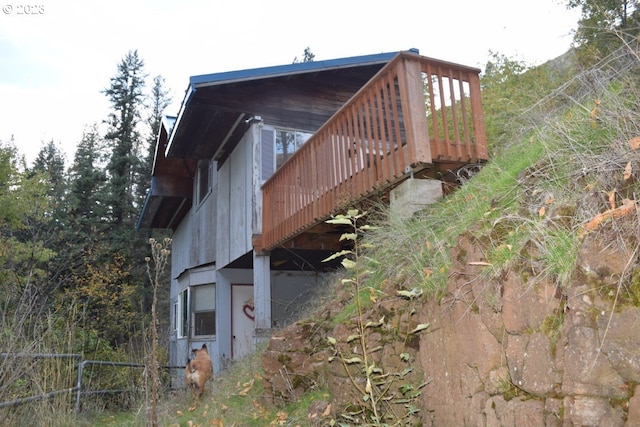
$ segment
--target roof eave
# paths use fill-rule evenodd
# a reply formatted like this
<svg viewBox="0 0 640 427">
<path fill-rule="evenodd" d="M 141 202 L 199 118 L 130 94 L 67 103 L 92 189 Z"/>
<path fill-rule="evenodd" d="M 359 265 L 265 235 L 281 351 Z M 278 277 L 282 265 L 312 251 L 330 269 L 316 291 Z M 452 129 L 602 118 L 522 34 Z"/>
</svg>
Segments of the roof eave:
<svg viewBox="0 0 640 427">
<path fill-rule="evenodd" d="M 190 87 L 193 89 L 204 87 L 258 79 L 264 79 L 330 70 L 382 63 L 386 63 L 398 54 L 399 52 L 384 53 L 320 61 L 315 61 L 257 68 L 234 71 L 200 75 L 190 77 Z"/>
</svg>

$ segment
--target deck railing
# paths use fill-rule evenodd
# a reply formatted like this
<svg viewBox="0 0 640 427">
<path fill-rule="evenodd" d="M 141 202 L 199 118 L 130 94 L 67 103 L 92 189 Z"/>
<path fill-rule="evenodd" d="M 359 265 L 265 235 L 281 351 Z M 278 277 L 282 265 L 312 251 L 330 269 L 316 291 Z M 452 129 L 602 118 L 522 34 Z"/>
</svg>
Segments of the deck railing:
<svg viewBox="0 0 640 427">
<path fill-rule="evenodd" d="M 351 204 L 404 179 L 411 172 L 432 167 L 434 163 L 463 164 L 474 163 L 487 158 L 486 142 L 480 93 L 479 70 L 404 52 L 394 58 L 300 148 L 263 186 L 262 249 L 272 249 Z"/>
</svg>

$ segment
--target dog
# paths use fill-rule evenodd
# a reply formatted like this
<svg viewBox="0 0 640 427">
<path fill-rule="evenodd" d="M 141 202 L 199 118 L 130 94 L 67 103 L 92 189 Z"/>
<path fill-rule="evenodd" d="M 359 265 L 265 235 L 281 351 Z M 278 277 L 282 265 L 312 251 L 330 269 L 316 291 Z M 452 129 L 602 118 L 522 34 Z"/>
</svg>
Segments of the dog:
<svg viewBox="0 0 640 427">
<path fill-rule="evenodd" d="M 196 404 L 196 406 L 204 392 L 206 381 L 213 378 L 213 369 L 211 360 L 205 343 L 200 349 L 191 349 L 194 354 L 194 359 L 188 360 L 185 369 L 185 379 L 187 386 L 192 392 Z"/>
</svg>

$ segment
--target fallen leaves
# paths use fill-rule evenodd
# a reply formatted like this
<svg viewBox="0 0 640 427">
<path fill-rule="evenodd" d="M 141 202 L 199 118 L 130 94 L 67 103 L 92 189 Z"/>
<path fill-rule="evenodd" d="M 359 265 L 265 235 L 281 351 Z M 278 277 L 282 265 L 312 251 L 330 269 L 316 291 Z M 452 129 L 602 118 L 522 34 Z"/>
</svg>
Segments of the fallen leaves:
<svg viewBox="0 0 640 427">
<path fill-rule="evenodd" d="M 623 177 L 625 181 L 631 178 L 632 174 L 632 165 L 630 160 L 625 167 Z"/>
<path fill-rule="evenodd" d="M 248 382 L 246 382 L 242 384 L 243 389 L 237 393 L 241 396 L 246 396 L 251 389 L 253 388 L 254 380 L 255 379 L 252 379 Z"/>
<path fill-rule="evenodd" d="M 276 415 L 275 420 L 271 421 L 270 425 L 283 425 L 287 422 L 288 415 L 287 413 L 283 411 L 279 411 Z"/>
<path fill-rule="evenodd" d="M 637 210 L 637 201 L 629 199 L 624 199 L 621 205 L 617 207 L 613 207 L 595 216 L 587 222 L 584 226 L 584 231 L 588 232 L 596 229 L 605 221 L 610 219 L 619 218 L 623 217 Z"/>
<path fill-rule="evenodd" d="M 539 217 L 543 217 L 546 213 L 546 206 L 549 205 L 553 204 L 555 202 L 555 198 L 553 196 L 549 196 L 545 201 L 543 206 L 539 209 L 538 214 Z"/>
<path fill-rule="evenodd" d="M 539 210 L 538 215 L 539 217 L 543 217 L 546 213 L 546 207 L 543 205 Z"/>
</svg>

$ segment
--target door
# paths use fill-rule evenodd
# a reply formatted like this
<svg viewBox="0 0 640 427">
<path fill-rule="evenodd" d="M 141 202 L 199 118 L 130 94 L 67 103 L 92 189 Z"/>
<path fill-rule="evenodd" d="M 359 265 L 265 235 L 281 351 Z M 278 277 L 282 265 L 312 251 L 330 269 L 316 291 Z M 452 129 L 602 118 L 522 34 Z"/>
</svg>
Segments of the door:
<svg viewBox="0 0 640 427">
<path fill-rule="evenodd" d="M 232 287 L 232 359 L 239 359 L 253 351 L 254 319 L 253 285 L 238 285 L 234 284 Z"/>
</svg>

